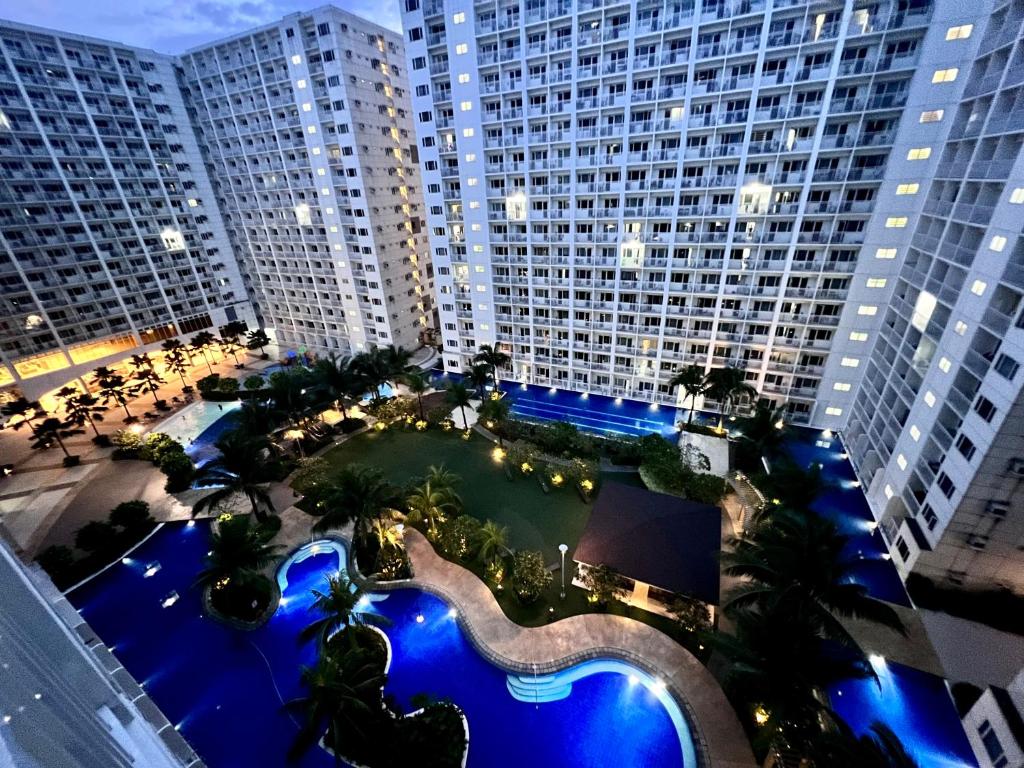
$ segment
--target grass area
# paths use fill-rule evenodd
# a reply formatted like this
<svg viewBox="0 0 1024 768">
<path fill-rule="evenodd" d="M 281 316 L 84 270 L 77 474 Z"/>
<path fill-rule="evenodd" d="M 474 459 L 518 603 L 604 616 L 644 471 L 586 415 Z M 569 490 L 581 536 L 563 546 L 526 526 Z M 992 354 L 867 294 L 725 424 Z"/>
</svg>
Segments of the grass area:
<svg viewBox="0 0 1024 768">
<path fill-rule="evenodd" d="M 553 489 L 546 495 L 535 478 L 520 476 L 509 482 L 502 468 L 491 457 L 492 443 L 475 433 L 469 441 L 464 441 L 459 433 L 446 433 L 435 430 L 420 432 L 392 429 L 382 432 L 368 432 L 351 439 L 323 455 L 330 465 L 340 467 L 350 463 L 361 463 L 379 469 L 390 482 L 401 485 L 408 484 L 423 476 L 431 465 L 443 465 L 463 478 L 458 488 L 466 512 L 482 520 L 490 519 L 509 528 L 509 543 L 513 548 L 540 550 L 552 564 L 558 559 L 557 546 L 565 542 L 572 550 L 579 539 L 588 519 L 590 508 L 572 488 Z"/>
</svg>

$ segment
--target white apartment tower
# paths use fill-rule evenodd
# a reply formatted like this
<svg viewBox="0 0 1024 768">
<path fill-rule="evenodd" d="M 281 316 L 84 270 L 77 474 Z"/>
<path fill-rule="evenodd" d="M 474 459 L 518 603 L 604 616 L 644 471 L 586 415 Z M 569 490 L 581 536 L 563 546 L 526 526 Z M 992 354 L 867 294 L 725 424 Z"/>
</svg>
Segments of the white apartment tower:
<svg viewBox="0 0 1024 768">
<path fill-rule="evenodd" d="M 215 182 L 215 194 L 262 320 L 287 348 L 305 347 L 316 352 L 356 353 L 371 346 L 397 344 L 413 348 L 432 321 L 430 259 L 425 235 L 416 146 L 401 35 L 335 8 L 325 7 L 190 51 L 180 58 L 181 77 Z"/>
<path fill-rule="evenodd" d="M 232 319 L 247 319 L 252 312 L 175 76 L 174 59 L 154 52 L 6 22 L 0 29 L 0 386 L 15 384 L 33 397 L 110 360 L 123 358 L 171 336 L 219 327 Z"/>
<path fill-rule="evenodd" d="M 877 225 L 892 155 L 910 145 L 919 125 L 905 114 L 931 80 L 920 64 L 940 55 L 945 33 L 932 25 L 937 3 L 922 0 L 799 2 L 788 0 L 703 0 L 608 2 L 404 0 L 404 24 L 419 132 L 446 368 L 458 370 L 480 343 L 500 343 L 511 355 L 516 380 L 668 403 L 678 396 L 666 385 L 673 371 L 686 364 L 741 367 L 766 400 L 787 404 L 793 421 L 816 424 L 838 411 L 821 385 L 860 260 L 887 232 Z"/>
</svg>

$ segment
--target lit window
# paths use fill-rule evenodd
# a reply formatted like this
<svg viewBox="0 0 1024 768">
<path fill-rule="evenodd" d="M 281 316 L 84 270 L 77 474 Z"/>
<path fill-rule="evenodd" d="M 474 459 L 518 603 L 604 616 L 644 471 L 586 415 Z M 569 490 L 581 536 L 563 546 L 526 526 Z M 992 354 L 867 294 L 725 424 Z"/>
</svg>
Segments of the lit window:
<svg viewBox="0 0 1024 768">
<path fill-rule="evenodd" d="M 843 357 L 841 360 L 841 366 L 846 367 L 855 368 L 859 366 L 859 359 L 851 357 Z"/>
<path fill-rule="evenodd" d="M 480 202 L 475 200 L 474 201 L 470 201 L 469 206 L 470 210 L 476 210 L 480 208 Z"/>
<path fill-rule="evenodd" d="M 481 284 L 479 284 L 475 286 L 476 291 L 481 293 L 486 292 L 486 286 Z"/>
<path fill-rule="evenodd" d="M 841 408 L 830 406 L 825 409 L 826 415 L 833 416 L 841 416 L 843 412 Z"/>
<path fill-rule="evenodd" d="M 477 159 L 475 153 L 467 153 L 465 156 L 465 161 L 468 162 L 473 162 Z"/>
<path fill-rule="evenodd" d="M 956 80 L 959 71 L 958 68 L 950 68 L 934 71 L 932 79 L 932 83 L 941 83 L 952 82 Z"/>
<path fill-rule="evenodd" d="M 877 313 L 878 307 L 873 305 L 860 305 L 857 311 L 858 315 L 865 316 L 873 316 Z"/>
<path fill-rule="evenodd" d="M 482 253 L 484 249 L 482 245 L 474 245 L 473 248 L 473 252 L 476 253 Z"/>
<path fill-rule="evenodd" d="M 922 147 L 920 148 L 913 148 L 908 151 L 907 159 L 912 161 L 917 160 L 924 160 L 929 158 L 931 154 L 931 147 Z"/>
<path fill-rule="evenodd" d="M 922 291 L 917 297 L 911 319 L 911 325 L 916 329 L 923 332 L 927 326 L 937 303 L 936 297 L 928 291 Z"/>
<path fill-rule="evenodd" d="M 957 334 L 962 336 L 966 333 L 968 326 L 964 321 L 957 321 L 954 326 L 954 330 Z"/>
<path fill-rule="evenodd" d="M 486 268 L 482 265 L 475 265 L 474 270 L 474 271 L 478 273 L 484 273 Z"/>
<path fill-rule="evenodd" d="M 851 341 L 862 342 L 867 341 L 869 337 L 868 333 L 864 332 L 858 332 L 854 331 L 849 333 L 849 338 Z"/>
<path fill-rule="evenodd" d="M 293 65 L 297 65 L 301 63 L 301 56 L 299 55 L 294 55 L 291 57 L 291 61 Z"/>
<path fill-rule="evenodd" d="M 304 89 L 307 87 L 307 83 L 305 79 L 299 79 L 296 83 L 296 87 L 299 89 Z"/>
<path fill-rule="evenodd" d="M 470 83 L 471 77 L 468 73 L 463 73 L 458 75 L 458 82 L 462 84 Z"/>
<path fill-rule="evenodd" d="M 907 459 L 902 453 L 897 455 L 897 461 L 896 459 L 898 465 L 901 470 L 905 470 L 907 466 Z"/>
<path fill-rule="evenodd" d="M 488 324 L 481 324 L 480 326 L 481 330 L 486 331 L 490 329 L 490 325 Z"/>
<path fill-rule="evenodd" d="M 896 259 L 897 249 L 893 248 L 877 248 L 875 256 L 878 259 Z"/>
<path fill-rule="evenodd" d="M 306 129 L 309 134 L 313 134 L 317 133 L 317 131 L 316 126 L 310 126 Z"/>
<path fill-rule="evenodd" d="M 930 407 L 934 407 L 936 402 L 936 398 L 934 394 L 930 391 L 926 391 L 924 398 L 925 403 Z"/>
<path fill-rule="evenodd" d="M 887 281 L 885 278 L 868 278 L 866 281 L 866 287 L 871 288 L 885 288 Z"/>
<path fill-rule="evenodd" d="M 311 152 L 313 156 L 320 155 L 322 150 L 318 147 L 314 147 Z"/>
<path fill-rule="evenodd" d="M 920 429 L 915 425 L 911 425 L 909 431 L 912 438 L 915 442 L 920 440 L 921 433 Z"/>
<path fill-rule="evenodd" d="M 463 128 L 462 134 L 464 138 L 468 138 L 473 137 L 475 132 L 473 128 Z"/>
<path fill-rule="evenodd" d="M 199 203 L 197 199 L 193 198 L 189 198 L 187 201 L 189 207 L 198 207 Z"/>
<path fill-rule="evenodd" d="M 1002 252 L 1006 246 L 1007 240 L 1004 236 L 992 236 L 988 249 L 998 252 Z"/>
<path fill-rule="evenodd" d="M 478 179 L 475 177 L 469 177 L 466 181 L 467 186 L 476 186 L 478 183 Z"/>
<path fill-rule="evenodd" d="M 311 103 L 307 102 L 302 104 L 302 110 L 305 112 L 309 112 L 313 109 Z"/>
<path fill-rule="evenodd" d="M 973 24 L 966 24 L 964 25 L 954 26 L 947 29 L 946 38 L 947 41 L 951 41 L 970 38 L 973 28 Z"/>
<path fill-rule="evenodd" d="M 453 24 L 461 24 L 465 22 L 466 18 L 464 12 L 458 12 L 453 15 Z"/>
<path fill-rule="evenodd" d="M 832 388 L 836 391 L 845 392 L 849 392 L 851 389 L 851 384 L 844 382 L 835 382 Z"/>
<path fill-rule="evenodd" d="M 462 55 L 468 53 L 468 45 L 464 43 L 459 43 L 461 44 L 456 45 L 455 51 L 457 55 Z"/>
<path fill-rule="evenodd" d="M 921 113 L 919 120 L 920 123 L 929 123 L 938 122 L 942 120 L 944 114 L 944 110 L 939 109 L 937 110 L 927 110 Z"/>
<path fill-rule="evenodd" d="M 971 287 L 971 292 L 976 295 L 980 296 L 983 295 L 987 287 L 987 283 L 983 281 L 979 280 L 975 280 Z"/>
<path fill-rule="evenodd" d="M 942 356 L 939 361 L 938 366 L 943 373 L 948 373 L 951 368 L 952 363 L 947 357 Z"/>
<path fill-rule="evenodd" d="M 461 101 L 460 104 L 460 110 L 466 112 L 472 110 L 473 106 L 472 101 Z"/>
<path fill-rule="evenodd" d="M 327 171 L 323 168 L 318 168 L 316 173 L 320 176 L 325 176 Z"/>
<path fill-rule="evenodd" d="M 894 495 L 894 491 L 890 484 L 886 484 L 884 488 L 884 493 L 887 499 L 891 499 Z"/>
<path fill-rule="evenodd" d="M 902 228 L 906 226 L 907 222 L 907 217 L 888 217 L 885 222 L 886 228 Z"/>
<path fill-rule="evenodd" d="M 1012 192 L 1010 198 L 1010 202 L 1014 204 L 1024 204 L 1024 187 L 1016 187 Z"/>
<path fill-rule="evenodd" d="M 917 193 L 919 189 L 919 183 L 905 183 L 897 185 L 896 194 L 899 195 L 912 195 Z"/>
</svg>

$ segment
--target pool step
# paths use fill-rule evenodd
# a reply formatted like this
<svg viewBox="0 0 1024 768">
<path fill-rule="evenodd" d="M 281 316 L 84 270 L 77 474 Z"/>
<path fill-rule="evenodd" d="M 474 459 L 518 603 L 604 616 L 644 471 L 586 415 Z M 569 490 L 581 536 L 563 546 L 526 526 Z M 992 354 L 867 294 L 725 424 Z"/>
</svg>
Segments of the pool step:
<svg viewBox="0 0 1024 768">
<path fill-rule="evenodd" d="M 506 680 L 507 687 L 511 695 L 517 700 L 529 703 L 541 703 L 561 700 L 567 698 L 572 692 L 572 683 L 556 676 L 525 676 L 509 674 Z"/>
</svg>

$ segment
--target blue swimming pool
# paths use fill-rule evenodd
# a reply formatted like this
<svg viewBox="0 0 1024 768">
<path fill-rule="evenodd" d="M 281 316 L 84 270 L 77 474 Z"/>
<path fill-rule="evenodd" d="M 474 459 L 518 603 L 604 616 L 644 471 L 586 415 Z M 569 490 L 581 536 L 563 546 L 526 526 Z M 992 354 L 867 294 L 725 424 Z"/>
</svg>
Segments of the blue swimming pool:
<svg viewBox="0 0 1024 768">
<path fill-rule="evenodd" d="M 203 616 L 199 592 L 190 587 L 208 546 L 208 527 L 169 523 L 130 555 L 127 564 L 116 565 L 70 593 L 69 599 L 210 767 L 280 765 L 298 727 L 280 704 L 299 694 L 299 665 L 313 663 L 313 644 L 299 644 L 296 633 L 309 621 L 310 590 L 339 568 L 339 554 L 327 546 L 288 566 L 282 605 L 267 625 L 253 632 L 234 631 Z M 594 666 L 569 681 L 569 694 L 554 701 L 524 701 L 510 694 L 508 674 L 483 659 L 471 646 L 444 601 L 417 590 L 408 589 L 372 595 L 372 608 L 392 621 L 385 629 L 394 653 L 386 690 L 405 709 L 420 692 L 454 701 L 465 711 L 470 729 L 469 766 L 504 768 L 527 766 L 692 766 L 683 756 L 693 745 L 678 729 L 682 717 L 663 701 L 665 695 L 645 674 L 626 665 L 614 669 Z M 334 766 L 333 757 L 314 749 L 298 764 L 305 768 Z M 162 607 L 163 597 L 173 590 L 181 596 L 170 608 Z M 162 567 L 148 579 L 143 572 L 155 561 Z"/>
</svg>

